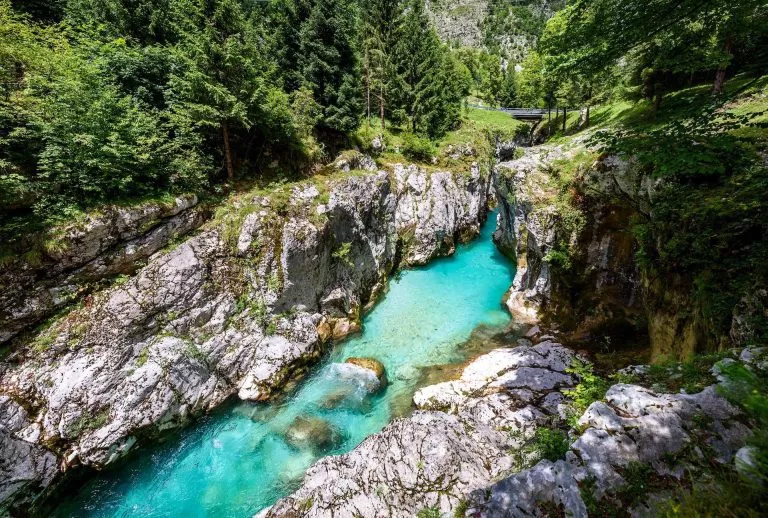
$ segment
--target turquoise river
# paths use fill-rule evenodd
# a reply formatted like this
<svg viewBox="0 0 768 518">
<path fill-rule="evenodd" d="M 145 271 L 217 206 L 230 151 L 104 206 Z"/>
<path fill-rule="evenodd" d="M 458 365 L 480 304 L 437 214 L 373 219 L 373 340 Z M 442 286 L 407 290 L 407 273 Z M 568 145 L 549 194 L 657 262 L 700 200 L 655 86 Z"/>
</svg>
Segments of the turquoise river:
<svg viewBox="0 0 768 518">
<path fill-rule="evenodd" d="M 156 446 L 137 451 L 124 465 L 94 477 L 56 510 L 56 516 L 219 517 L 248 517 L 293 491 L 300 483 L 304 471 L 321 456 L 348 452 L 366 437 L 383 429 L 393 418 L 409 412 L 413 392 L 443 366 L 460 363 L 473 353 L 471 337 L 489 330 L 500 333 L 510 322 L 500 300 L 512 281 L 513 265 L 497 251 L 491 240 L 496 214 L 491 212 L 478 239 L 459 247 L 453 257 L 438 259 L 423 267 L 404 271 L 394 278 L 386 295 L 363 320 L 363 333 L 336 345 L 310 375 L 278 401 L 268 404 L 236 403 L 209 415 Z M 294 448 L 285 441 L 285 431 L 298 416 L 320 418 L 333 427 L 336 440 L 325 450 Z M 389 380 L 387 388 L 369 396 L 360 382 L 344 376 L 340 362 L 354 356 L 376 358 L 384 364 Z M 344 394 L 340 404 L 327 404 L 339 393 Z"/>
</svg>

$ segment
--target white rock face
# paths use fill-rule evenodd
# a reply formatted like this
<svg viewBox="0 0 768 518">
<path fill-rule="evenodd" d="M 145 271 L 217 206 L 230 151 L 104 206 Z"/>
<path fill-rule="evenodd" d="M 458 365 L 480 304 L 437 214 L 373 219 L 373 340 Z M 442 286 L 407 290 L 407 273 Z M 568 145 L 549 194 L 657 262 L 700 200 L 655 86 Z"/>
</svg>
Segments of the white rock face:
<svg viewBox="0 0 768 518">
<path fill-rule="evenodd" d="M 508 256 L 517 258 L 516 274 L 506 300 L 507 307 L 515 319 L 523 323 L 533 324 L 539 320 L 539 309 L 550 299 L 552 286 L 549 264 L 543 259 L 554 246 L 556 238 L 556 212 L 551 203 L 552 194 L 546 174 L 541 171 L 547 162 L 562 157 L 562 151 L 557 148 L 551 150 L 541 147 L 524 149 L 525 154 L 517 159 L 499 164 L 494 175 L 494 186 L 500 208 L 494 240 L 498 247 Z"/>
<path fill-rule="evenodd" d="M 625 482 L 620 472 L 631 463 L 649 464 L 659 476 L 683 477 L 683 468 L 671 469 L 664 459 L 692 447 L 708 446 L 716 452 L 716 461 L 728 464 L 749 434 L 749 430 L 736 419 L 738 411 L 715 392 L 714 385 L 697 394 L 656 394 L 649 390 L 635 385 L 618 384 L 611 387 L 606 394 L 606 402 L 594 402 L 579 420 L 579 425 L 587 429 L 571 445 L 565 459 L 555 462 L 543 461 L 531 468 L 508 477 L 483 490 L 473 492 L 470 513 L 476 517 L 537 516 L 542 504 L 562 505 L 575 517 L 587 517 L 587 511 L 581 495 L 579 482 L 589 479 L 594 480 L 595 494 L 598 498 L 613 492 Z"/>
<path fill-rule="evenodd" d="M 576 382 L 566 370 L 575 357 L 571 351 L 548 340 L 537 345 L 498 349 L 480 357 L 465 367 L 459 379 L 423 388 L 413 397 L 418 409 L 411 417 L 396 420 L 347 454 L 321 459 L 309 469 L 299 490 L 258 514 L 259 518 L 300 516 L 375 517 L 384 516 L 409 517 L 428 507 L 450 517 L 461 504 L 469 517 L 505 517 L 542 516 L 542 509 L 562 508 L 575 517 L 587 517 L 587 508 L 582 498 L 582 485 L 592 479 L 596 499 L 613 494 L 624 484 L 623 470 L 633 463 L 647 464 L 657 476 L 681 478 L 688 469 L 684 463 L 670 466 L 668 458 L 685 459 L 686 454 L 706 447 L 716 455 L 713 460 L 726 464 L 748 456 L 742 448 L 749 431 L 738 419 L 739 413 L 711 386 L 697 394 L 657 394 L 638 385 L 616 384 L 609 389 L 604 400 L 593 403 L 578 421 L 583 431 L 570 445 L 564 460 L 543 460 L 525 469 L 531 452 L 522 448 L 538 427 L 560 420 L 565 399 L 561 391 Z"/>
<path fill-rule="evenodd" d="M 506 298 L 507 308 L 518 321 L 534 324 L 545 314 L 552 317 L 554 312 L 560 312 L 567 317 L 559 320 L 578 320 L 583 327 L 600 326 L 606 322 L 592 315 L 602 314 L 606 320 L 632 321 L 642 310 L 639 272 L 634 257 L 636 243 L 628 229 L 634 208 L 617 204 L 614 200 L 629 197 L 638 200 L 638 210 L 646 210 L 654 186 L 638 173 L 639 168 L 612 156 L 604 157 L 581 172 L 581 180 L 575 184 L 589 195 L 582 194 L 583 203 L 588 203 L 590 209 L 581 211 L 584 225 L 570 227 L 563 224 L 561 189 L 551 172 L 559 160 L 569 160 L 589 150 L 578 145 L 567 150 L 562 146 L 540 146 L 525 149 L 522 157 L 498 164 L 494 174 L 494 188 L 500 208 L 494 240 L 501 251 L 517 260 L 516 276 Z M 549 266 L 548 255 L 554 251 L 562 253 L 563 242 L 568 248 L 571 267 L 565 277 Z M 573 283 L 581 287 L 574 294 L 568 290 Z M 558 304 L 549 304 L 554 298 Z"/>
<path fill-rule="evenodd" d="M 16 426 L 3 437 L 3 447 L 17 453 L 4 454 L 0 480 L 1 500 L 18 500 L 50 484 L 59 462 L 63 470 L 79 464 L 98 467 L 110 464 L 131 450 L 137 442 L 146 441 L 166 429 L 180 426 L 235 394 L 249 400 L 265 400 L 289 378 L 300 374 L 323 353 L 323 340 L 355 331 L 362 307 L 376 297 L 398 262 L 414 265 L 451 252 L 457 239 L 476 234 L 484 218 L 489 179 L 475 170 L 466 174 L 428 173 L 417 168 L 398 166 L 391 182 L 388 172 L 377 172 L 336 180 L 322 204 L 316 186 L 295 187 L 285 210 L 266 198 L 241 199 L 233 217 L 206 226 L 200 233 L 170 251 L 158 252 L 131 279 L 93 296 L 0 364 L 0 397 L 11 396 L 36 412 L 27 419 L 40 425 L 34 430 Z M 44 449 L 42 444 L 56 444 L 55 452 Z"/>
<path fill-rule="evenodd" d="M 6 396 L 0 396 L 0 515 L 4 513 L 4 507 L 1 503 L 8 500 L 12 495 L 33 491 L 50 483 L 57 473 L 56 456 L 36 443 L 39 432 L 39 425 L 31 422 L 25 410 L 10 398 Z"/>
<path fill-rule="evenodd" d="M 524 346 L 511 349 L 498 349 L 480 357 L 465 368 L 459 380 L 424 388 L 413 397 L 419 411 L 407 418 L 395 420 L 381 432 L 370 437 L 349 454 L 322 459 L 310 468 L 300 489 L 259 515 L 263 517 L 302 516 L 372 517 L 385 516 L 415 516 L 419 510 L 429 507 L 438 508 L 442 514 L 453 513 L 471 491 L 485 486 L 516 467 L 516 460 L 509 451 L 520 447 L 522 441 L 532 435 L 538 425 L 550 418 L 552 411 L 543 403 L 558 387 L 569 386 L 575 381 L 565 371 L 574 355 L 559 344 L 548 342 L 532 347 Z"/>
<path fill-rule="evenodd" d="M 0 344 L 9 340 L 23 330 L 31 327 L 53 314 L 56 310 L 71 303 L 89 291 L 89 284 L 114 275 L 135 271 L 138 262 L 147 258 L 168 244 L 170 240 L 186 234 L 200 226 L 206 219 L 205 211 L 196 208 L 198 201 L 196 195 L 180 196 L 170 204 L 148 203 L 135 207 L 108 207 L 97 215 L 89 216 L 84 222 L 74 223 L 60 230 L 55 240 L 56 248 L 45 251 L 36 265 L 20 256 L 0 267 Z"/>
</svg>

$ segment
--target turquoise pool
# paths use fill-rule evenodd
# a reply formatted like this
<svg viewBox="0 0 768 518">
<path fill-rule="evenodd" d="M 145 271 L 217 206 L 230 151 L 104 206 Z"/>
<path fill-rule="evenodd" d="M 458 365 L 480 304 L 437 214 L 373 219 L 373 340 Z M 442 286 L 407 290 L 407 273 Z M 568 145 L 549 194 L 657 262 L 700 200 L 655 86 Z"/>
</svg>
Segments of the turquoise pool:
<svg viewBox="0 0 768 518">
<path fill-rule="evenodd" d="M 409 408 L 410 400 L 426 370 L 432 366 L 462 362 L 470 353 L 464 345 L 475 329 L 502 329 L 510 320 L 499 301 L 513 279 L 513 265 L 497 251 L 491 240 L 496 217 L 491 213 L 478 239 L 459 247 L 454 257 L 436 260 L 425 267 L 404 271 L 393 280 L 383 300 L 364 318 L 363 333 L 337 345 L 315 371 L 279 402 L 264 404 L 238 403 L 207 417 L 155 447 L 142 450 L 120 468 L 102 474 L 87 483 L 75 497 L 59 506 L 57 516 L 222 517 L 248 517 L 292 491 L 300 482 L 304 471 L 322 455 L 345 453 Z M 341 362 L 352 356 L 373 357 L 384 363 L 390 383 L 385 389 L 368 395 L 367 379 L 351 376 Z M 290 445 L 286 440 L 286 430 L 299 418 L 321 424 L 328 436 L 325 445 Z"/>
</svg>

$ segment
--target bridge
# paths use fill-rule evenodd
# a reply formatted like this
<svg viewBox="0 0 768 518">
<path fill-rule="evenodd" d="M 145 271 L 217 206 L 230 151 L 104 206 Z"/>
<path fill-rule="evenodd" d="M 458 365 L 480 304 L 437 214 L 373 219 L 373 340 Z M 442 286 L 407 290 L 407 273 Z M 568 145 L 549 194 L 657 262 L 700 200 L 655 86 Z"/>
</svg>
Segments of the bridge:
<svg viewBox="0 0 768 518">
<path fill-rule="evenodd" d="M 540 120 L 546 116 L 548 112 L 548 109 L 530 108 L 498 108 L 486 106 L 474 105 L 470 104 L 469 107 L 477 109 L 495 111 L 499 111 L 510 114 L 515 119 L 527 121 L 535 121 Z"/>
</svg>

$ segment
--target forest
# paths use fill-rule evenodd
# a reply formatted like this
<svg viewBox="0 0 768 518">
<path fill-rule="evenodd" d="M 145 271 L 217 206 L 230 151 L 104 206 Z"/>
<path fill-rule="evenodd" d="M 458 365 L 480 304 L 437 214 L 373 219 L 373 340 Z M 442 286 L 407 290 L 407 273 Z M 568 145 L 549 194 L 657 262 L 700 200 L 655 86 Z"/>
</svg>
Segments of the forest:
<svg viewBox="0 0 768 518">
<path fill-rule="evenodd" d="M 547 23 L 541 16 L 518 16 L 512 25 L 506 21 L 513 7 L 493 1 L 483 31 L 490 44 L 494 34 L 514 30 L 540 39 L 516 64 L 491 44 L 482 50 L 442 44 L 425 11 L 424 2 L 412 0 L 272 0 L 264 3 L 247 0 L 3 0 L 0 4 L 0 184 L 3 238 L 8 240 L 104 202 L 186 191 L 219 191 L 238 178 L 269 178 L 304 171 L 330 158 L 362 124 L 399 127 L 416 138 L 437 139 L 459 124 L 463 102 L 474 99 L 490 105 L 587 107 L 615 99 L 652 99 L 657 109 L 667 91 L 710 80 L 714 94 L 721 93 L 726 75 L 764 71 L 766 64 L 766 9 L 761 1 L 709 2 L 663 0 L 650 2 L 607 0 L 572 2 Z M 279 172 L 267 170 L 277 159 Z"/>
</svg>

